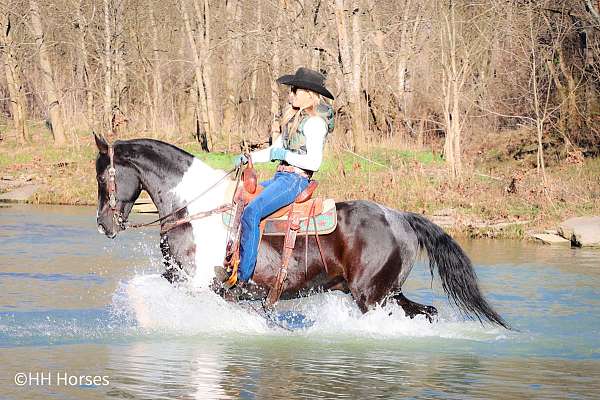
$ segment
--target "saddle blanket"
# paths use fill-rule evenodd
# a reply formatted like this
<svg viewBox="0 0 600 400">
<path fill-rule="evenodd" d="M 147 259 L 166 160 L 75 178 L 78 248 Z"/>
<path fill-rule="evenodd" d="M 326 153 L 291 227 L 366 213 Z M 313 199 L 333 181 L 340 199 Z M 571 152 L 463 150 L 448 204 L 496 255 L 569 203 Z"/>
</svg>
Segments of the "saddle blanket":
<svg viewBox="0 0 600 400">
<path fill-rule="evenodd" d="M 315 216 L 310 218 L 306 215 L 300 218 L 300 228 L 297 234 L 300 235 L 314 235 L 316 225 L 316 232 L 320 235 L 325 235 L 334 231 L 337 225 L 337 212 L 334 199 L 323 199 L 323 211 Z M 264 236 L 284 236 L 287 225 L 287 214 L 276 218 L 268 217 L 263 222 L 265 225 L 263 233 Z M 228 228 L 233 220 L 233 210 L 228 212 L 223 213 L 223 222 Z"/>
</svg>

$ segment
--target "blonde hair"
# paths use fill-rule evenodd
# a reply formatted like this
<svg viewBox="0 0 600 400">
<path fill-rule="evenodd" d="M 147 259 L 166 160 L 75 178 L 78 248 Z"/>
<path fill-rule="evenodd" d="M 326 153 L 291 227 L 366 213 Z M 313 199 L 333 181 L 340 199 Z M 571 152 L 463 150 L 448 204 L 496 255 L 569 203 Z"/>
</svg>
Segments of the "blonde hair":
<svg viewBox="0 0 600 400">
<path fill-rule="evenodd" d="M 300 117 L 303 111 L 311 108 L 315 114 L 318 106 L 322 99 L 322 97 L 319 93 L 306 89 L 302 89 L 308 92 L 312 101 L 307 105 L 296 110 L 291 104 L 287 106 L 282 115 L 280 122 L 280 126 L 283 127 L 291 122 L 288 128 L 288 132 L 292 133 L 296 131 L 301 121 Z"/>
</svg>

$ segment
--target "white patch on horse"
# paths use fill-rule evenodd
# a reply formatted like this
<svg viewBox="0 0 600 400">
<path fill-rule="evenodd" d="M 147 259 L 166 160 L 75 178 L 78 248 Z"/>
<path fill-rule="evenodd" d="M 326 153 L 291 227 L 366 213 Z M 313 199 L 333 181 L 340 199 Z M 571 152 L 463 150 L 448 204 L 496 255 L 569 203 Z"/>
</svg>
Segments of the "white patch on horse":
<svg viewBox="0 0 600 400">
<path fill-rule="evenodd" d="M 222 265 L 225 254 L 227 234 L 226 228 L 222 221 L 222 214 L 217 214 L 208 217 L 192 221 L 193 233 L 193 238 L 196 248 L 195 260 L 196 266 L 196 271 L 192 281 L 194 287 L 207 287 L 212 281 L 214 277 L 214 266 Z M 192 164 L 183 176 L 181 182 L 171 191 L 181 203 L 186 203 L 192 200 L 225 176 L 224 171 L 214 169 L 195 158 Z M 210 210 L 230 201 L 230 199 L 224 199 L 231 180 L 226 179 L 187 206 L 188 214 L 191 215 Z"/>
</svg>

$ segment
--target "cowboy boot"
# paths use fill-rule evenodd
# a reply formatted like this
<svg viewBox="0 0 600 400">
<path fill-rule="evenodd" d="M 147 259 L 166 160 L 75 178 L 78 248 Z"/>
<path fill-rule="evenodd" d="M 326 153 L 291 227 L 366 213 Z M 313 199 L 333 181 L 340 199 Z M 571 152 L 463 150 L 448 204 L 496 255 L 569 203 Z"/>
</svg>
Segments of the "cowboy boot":
<svg viewBox="0 0 600 400">
<path fill-rule="evenodd" d="M 230 273 L 226 270 L 228 269 L 222 265 L 218 265 L 214 267 L 215 278 L 218 283 L 223 283 L 227 281 L 230 277 Z"/>
</svg>

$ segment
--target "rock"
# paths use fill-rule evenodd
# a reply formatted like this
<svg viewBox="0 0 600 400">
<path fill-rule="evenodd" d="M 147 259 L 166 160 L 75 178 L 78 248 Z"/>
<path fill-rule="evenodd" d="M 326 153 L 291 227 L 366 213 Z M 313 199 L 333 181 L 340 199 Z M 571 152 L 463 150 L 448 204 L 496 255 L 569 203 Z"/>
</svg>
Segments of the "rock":
<svg viewBox="0 0 600 400">
<path fill-rule="evenodd" d="M 571 241 L 572 245 L 583 247 L 591 247 L 600 246 L 600 216 L 593 216 L 591 217 L 578 217 L 569 219 L 561 223 L 558 228 L 558 233 L 564 238 Z"/>
<path fill-rule="evenodd" d="M 530 234 L 531 237 L 540 241 L 545 244 L 555 245 L 559 244 L 564 245 L 570 245 L 571 241 L 564 238 L 560 236 L 554 234 L 542 233 L 534 233 Z"/>
<path fill-rule="evenodd" d="M 0 202 L 27 202 L 39 189 L 41 185 L 26 185 L 19 188 L 6 193 L 0 194 Z"/>
</svg>

